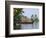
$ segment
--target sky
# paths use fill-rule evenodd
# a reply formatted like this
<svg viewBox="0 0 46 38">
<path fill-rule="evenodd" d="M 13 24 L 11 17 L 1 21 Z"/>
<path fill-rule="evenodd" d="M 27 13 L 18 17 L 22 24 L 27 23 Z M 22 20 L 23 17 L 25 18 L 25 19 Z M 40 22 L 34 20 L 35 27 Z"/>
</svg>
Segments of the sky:
<svg viewBox="0 0 46 38">
<path fill-rule="evenodd" d="M 31 18 L 32 13 L 34 16 L 36 13 L 39 18 L 39 9 L 35 8 L 37 9 L 33 8 L 23 8 L 24 13 L 22 13 L 22 15 L 27 16 L 29 18 Z"/>
</svg>

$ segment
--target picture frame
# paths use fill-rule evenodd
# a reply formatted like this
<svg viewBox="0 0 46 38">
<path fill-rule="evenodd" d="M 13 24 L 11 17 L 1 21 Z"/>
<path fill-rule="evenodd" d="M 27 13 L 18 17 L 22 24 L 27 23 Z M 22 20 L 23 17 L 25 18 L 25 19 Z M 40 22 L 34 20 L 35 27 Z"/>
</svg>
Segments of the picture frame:
<svg viewBox="0 0 46 38">
<path fill-rule="evenodd" d="M 5 1 L 5 35 L 6 37 L 20 37 L 20 36 L 37 36 L 37 35 L 45 35 L 45 3 L 41 3 L 41 2 L 20 2 L 20 1 Z M 36 30 L 36 29 L 33 29 L 32 30 L 30 29 L 30 30 L 26 30 L 26 29 L 25 30 L 15 30 L 13 29 L 13 26 L 12 25 L 13 25 L 13 11 L 14 11 L 13 9 L 16 9 L 16 8 L 19 9 L 19 8 L 22 8 L 25 9 L 25 8 L 28 9 L 28 8 L 38 8 L 40 11 L 39 11 L 40 14 L 39 14 L 39 18 L 41 18 L 41 20 L 40 20 L 40 24 L 39 24 L 40 26 L 39 26 L 39 29 Z M 16 22 L 17 24 L 27 24 L 27 25 L 31 23 L 31 24 L 33 24 L 33 22 Z M 40 29 L 42 29 L 40 30 Z M 41 7 L 40 6 L 41 6 Z M 29 10 L 30 10 L 30 9 Z M 27 11 L 28 12 L 28 11 Z M 35 12 L 35 11 L 34 12 Z M 38 12 L 38 11 L 37 11 Z M 33 13 L 33 12 L 32 13 Z M 40 12 L 41 12 L 41 13 Z M 25 13 L 24 14 L 25 14 Z M 29 13 L 30 14 L 30 13 Z M 15 27 L 15 26 L 14 26 Z M 13 31 L 14 30 L 14 31 Z M 34 30 L 34 31 L 33 31 Z"/>
</svg>

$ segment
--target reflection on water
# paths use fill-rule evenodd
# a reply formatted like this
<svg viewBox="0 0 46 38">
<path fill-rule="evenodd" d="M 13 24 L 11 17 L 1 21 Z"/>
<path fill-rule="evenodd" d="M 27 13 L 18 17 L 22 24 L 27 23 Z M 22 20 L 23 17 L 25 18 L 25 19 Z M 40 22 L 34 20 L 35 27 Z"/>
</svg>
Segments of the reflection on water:
<svg viewBox="0 0 46 38">
<path fill-rule="evenodd" d="M 21 24 L 21 29 L 38 29 L 39 28 L 39 24 L 37 23 L 38 24 L 33 23 L 35 24 Z"/>
<path fill-rule="evenodd" d="M 39 29 L 39 23 L 35 23 L 35 22 L 32 24 L 16 24 L 14 29 L 18 30 L 19 29 Z"/>
<path fill-rule="evenodd" d="M 32 24 L 21 24 L 21 29 L 32 29 Z"/>
</svg>

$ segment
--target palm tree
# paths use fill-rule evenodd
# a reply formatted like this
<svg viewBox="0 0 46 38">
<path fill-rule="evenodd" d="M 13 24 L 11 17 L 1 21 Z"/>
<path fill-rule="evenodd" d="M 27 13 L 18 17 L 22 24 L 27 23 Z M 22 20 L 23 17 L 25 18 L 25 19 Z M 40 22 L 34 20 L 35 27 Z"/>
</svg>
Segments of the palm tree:
<svg viewBox="0 0 46 38">
<path fill-rule="evenodd" d="M 16 20 L 20 20 L 22 13 L 25 13 L 21 10 L 24 10 L 21 8 L 14 8 L 14 16 Z"/>
<path fill-rule="evenodd" d="M 34 28 L 38 28 L 39 23 L 39 19 L 38 19 L 37 15 L 35 15 L 34 24 Z"/>
<path fill-rule="evenodd" d="M 34 15 L 32 15 L 31 17 L 32 23 L 34 20 Z"/>
<path fill-rule="evenodd" d="M 35 20 L 34 20 L 37 24 L 39 21 L 39 20 L 36 14 L 35 16 Z"/>
<path fill-rule="evenodd" d="M 24 9 L 20 8 L 14 8 L 14 29 L 17 29 L 15 28 L 20 29 L 20 24 L 18 25 L 16 25 L 16 20 L 18 20 L 18 22 L 21 18 L 23 12 L 24 14 L 24 11 L 21 11 Z"/>
</svg>

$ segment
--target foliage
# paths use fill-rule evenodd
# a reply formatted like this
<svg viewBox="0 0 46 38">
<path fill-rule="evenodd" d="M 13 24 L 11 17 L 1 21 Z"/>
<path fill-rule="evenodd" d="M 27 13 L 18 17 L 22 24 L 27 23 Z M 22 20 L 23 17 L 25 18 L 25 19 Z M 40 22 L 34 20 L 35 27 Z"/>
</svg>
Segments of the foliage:
<svg viewBox="0 0 46 38">
<path fill-rule="evenodd" d="M 34 17 L 33 19 L 34 16 L 32 14 L 31 19 L 33 23 L 34 19 L 33 21 Z"/>
<path fill-rule="evenodd" d="M 34 15 L 32 15 L 31 18 L 32 21 L 38 23 L 39 21 L 38 17 L 37 16 L 36 14 L 34 18 Z"/>
<path fill-rule="evenodd" d="M 22 8 L 14 8 L 14 16 L 16 20 L 20 20 L 22 13 L 23 13 Z"/>
<path fill-rule="evenodd" d="M 21 19 L 22 13 L 25 13 L 21 10 L 24 10 L 21 8 L 14 8 L 14 29 L 20 29 L 21 25 L 16 25 L 16 20 L 20 20 Z"/>
<path fill-rule="evenodd" d="M 37 24 L 39 21 L 39 20 L 36 14 L 35 16 L 35 20 L 34 20 Z"/>
</svg>

